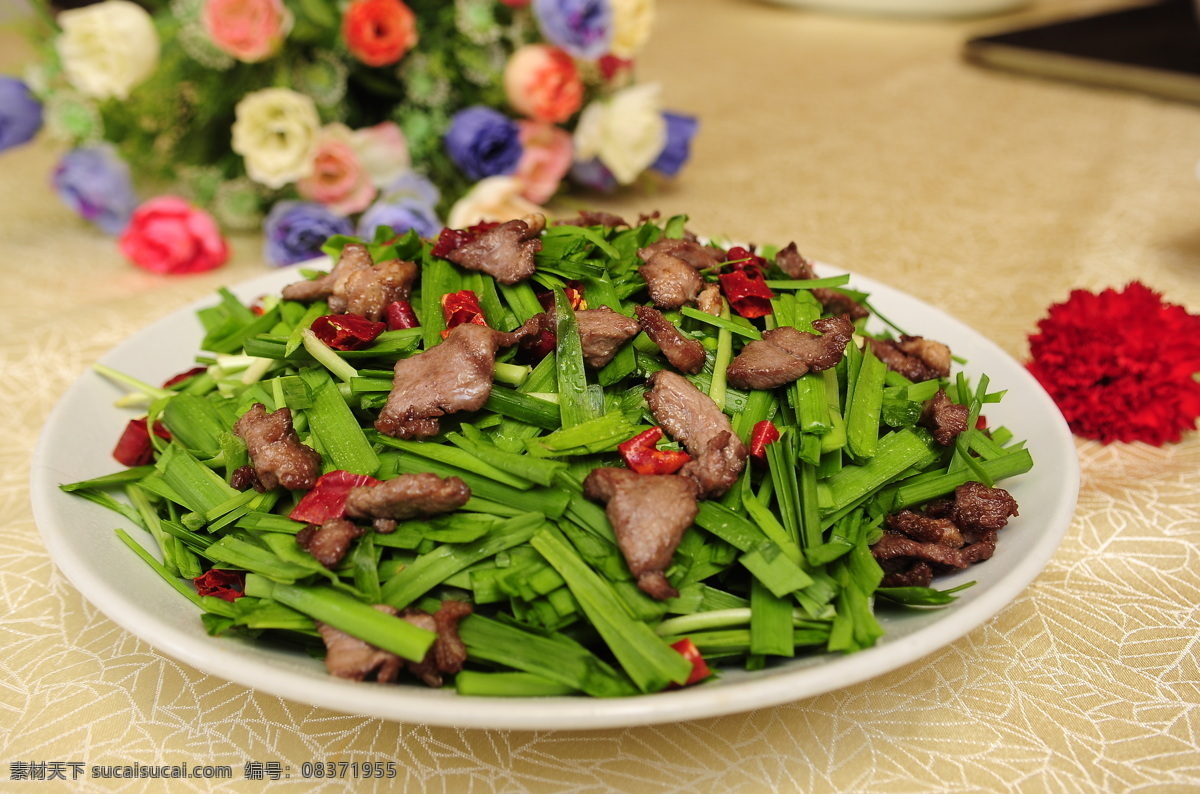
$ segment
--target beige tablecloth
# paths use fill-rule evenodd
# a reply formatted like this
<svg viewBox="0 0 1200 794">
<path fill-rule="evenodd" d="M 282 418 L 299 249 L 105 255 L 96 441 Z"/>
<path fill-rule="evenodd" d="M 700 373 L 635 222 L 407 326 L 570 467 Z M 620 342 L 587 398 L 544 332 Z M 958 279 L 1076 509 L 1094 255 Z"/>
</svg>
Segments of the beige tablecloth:
<svg viewBox="0 0 1200 794">
<path fill-rule="evenodd" d="M 243 779 L 245 763 L 396 760 L 399 784 L 407 791 L 698 791 L 1195 790 L 1200 787 L 1200 611 L 1200 434 L 1165 448 L 1078 441 L 1083 492 L 1064 545 L 1030 588 L 991 622 L 924 659 L 875 680 L 799 702 L 713 719 L 626 730 L 543 732 L 457 730 L 347 716 L 249 691 L 163 657 L 91 607 L 55 568 L 40 540 L 29 505 L 29 458 L 54 400 L 104 351 L 151 321 L 230 283 L 264 272 L 257 236 L 235 237 L 233 260 L 221 271 L 189 278 L 154 277 L 124 263 L 111 241 L 61 207 L 46 183 L 58 152 L 44 141 L 0 156 L 0 400 L 5 418 L 0 453 L 0 788 L 16 763 L 53 762 L 232 765 L 236 780 L 211 788 L 236 791 L 289 785 Z M 1010 20 L 1095 6 L 1085 0 L 1043 0 L 1006 20 L 901 21 L 813 14 L 746 0 L 660 0 L 660 23 L 640 66 L 642 80 L 659 80 L 670 106 L 702 117 L 693 160 L 681 180 L 653 195 L 624 195 L 599 204 L 625 214 L 687 212 L 696 230 L 754 241 L 797 241 L 808 255 L 916 292 L 1024 359 L 1029 334 L 1047 307 L 1076 287 L 1095 289 L 1139 280 L 1200 312 L 1200 107 L 984 70 L 959 59 L 967 36 Z M 0 70 L 15 72 L 31 52 L 14 33 L 0 36 Z M 77 790 L 139 790 L 141 786 L 78 780 Z M 180 790 L 208 790 L 209 784 L 194 780 Z"/>
</svg>

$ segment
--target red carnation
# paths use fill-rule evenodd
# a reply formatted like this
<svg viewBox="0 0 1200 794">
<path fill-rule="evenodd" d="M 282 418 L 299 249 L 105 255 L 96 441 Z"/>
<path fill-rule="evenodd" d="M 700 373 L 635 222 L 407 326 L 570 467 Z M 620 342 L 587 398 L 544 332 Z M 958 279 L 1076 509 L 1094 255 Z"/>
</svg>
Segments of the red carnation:
<svg viewBox="0 0 1200 794">
<path fill-rule="evenodd" d="M 1178 305 L 1165 303 L 1160 295 L 1139 282 L 1131 282 L 1122 293 L 1109 288 L 1098 294 L 1080 290 L 1072 291 L 1067 301 L 1050 307 L 1048 316 L 1038 323 L 1039 333 L 1030 337 L 1031 360 L 1028 369 L 1053 398 L 1074 433 L 1106 443 L 1141 441 L 1157 446 L 1180 440 L 1182 432 L 1193 429 L 1200 412 L 1200 384 L 1194 376 L 1200 372 L 1200 318 Z"/>
</svg>

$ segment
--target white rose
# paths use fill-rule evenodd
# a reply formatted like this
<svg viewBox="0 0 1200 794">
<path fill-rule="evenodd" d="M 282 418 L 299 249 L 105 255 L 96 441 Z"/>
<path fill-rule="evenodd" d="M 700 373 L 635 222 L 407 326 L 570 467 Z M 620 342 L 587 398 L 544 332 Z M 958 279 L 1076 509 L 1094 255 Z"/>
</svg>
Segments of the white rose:
<svg viewBox="0 0 1200 794">
<path fill-rule="evenodd" d="M 236 119 L 232 127 L 232 149 L 243 157 L 248 175 L 255 181 L 275 189 L 311 174 L 321 124 L 315 104 L 311 97 L 286 88 L 267 88 L 246 95 L 235 107 Z"/>
<path fill-rule="evenodd" d="M 68 80 L 80 93 L 99 99 L 115 98 L 126 99 L 133 88 L 151 75 L 157 66 L 160 52 L 160 43 L 151 17 L 143 8 L 128 0 L 106 0 L 101 3 L 61 12 L 58 17 L 62 32 L 55 44 Z"/>
<path fill-rule="evenodd" d="M 632 59 L 642 48 L 648 40 L 655 18 L 655 0 L 611 0 L 613 15 L 613 34 L 610 53 L 622 59 Z"/>
<path fill-rule="evenodd" d="M 621 184 L 629 184 L 656 159 L 666 145 L 667 129 L 660 102 L 660 87 L 656 84 L 643 84 L 622 89 L 606 100 L 597 100 L 588 105 L 581 114 L 575 132 L 576 159 L 583 162 L 598 157 Z"/>
<path fill-rule="evenodd" d="M 503 222 L 524 217 L 534 213 L 545 213 L 544 209 L 522 197 L 522 183 L 514 177 L 496 176 L 486 178 L 475 184 L 470 191 L 455 203 L 450 211 L 446 226 L 455 229 L 461 229 L 483 222 Z"/>
</svg>

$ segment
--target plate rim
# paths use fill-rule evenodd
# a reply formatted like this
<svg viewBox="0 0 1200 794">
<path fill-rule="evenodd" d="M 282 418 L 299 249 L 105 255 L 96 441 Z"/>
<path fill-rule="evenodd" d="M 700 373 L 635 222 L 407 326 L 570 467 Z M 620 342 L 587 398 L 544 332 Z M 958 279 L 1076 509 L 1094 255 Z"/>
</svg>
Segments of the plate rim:
<svg viewBox="0 0 1200 794">
<path fill-rule="evenodd" d="M 992 357 L 1004 358 L 1023 374 L 1022 386 L 1052 421 L 1053 435 L 1046 443 L 1070 448 L 1069 464 L 1061 473 L 1061 495 L 1051 516 L 1039 517 L 1049 529 L 1039 535 L 1015 570 L 988 585 L 980 597 L 952 605 L 928 625 L 865 650 L 822 663 L 827 654 L 808 655 L 805 662 L 773 668 L 743 680 L 625 698 L 601 699 L 578 696 L 541 698 L 491 698 L 458 696 L 451 690 L 351 682 L 320 674 L 319 679 L 300 669 L 260 669 L 238 649 L 249 643 L 237 638 L 197 636 L 173 626 L 139 604 L 132 604 L 79 555 L 55 520 L 56 501 L 74 499 L 46 479 L 52 470 L 50 444 L 72 403 L 100 378 L 89 366 L 63 393 L 43 423 L 31 462 L 30 493 L 36 524 L 52 561 L 78 591 L 105 616 L 164 655 L 202 672 L 257 691 L 346 714 L 456 728 L 514 730 L 584 730 L 642 726 L 720 716 L 798 701 L 861 683 L 901 668 L 950 645 L 996 616 L 1030 586 L 1050 561 L 1069 528 L 1077 505 L 1081 474 L 1073 436 L 1051 398 L 1020 364 L 988 337 L 918 297 L 871 278 L 823 264 L 816 265 L 822 276 L 849 272 L 853 289 L 913 301 L 916 307 L 965 332 Z M 138 346 L 138 342 L 214 303 L 214 295 L 197 299 L 136 331 L 97 359 L 100 364 Z M 324 257 L 253 277 L 229 288 L 243 300 L 280 286 L 303 268 L 329 266 Z M 170 584 L 155 575 L 167 597 L 181 598 Z"/>
</svg>

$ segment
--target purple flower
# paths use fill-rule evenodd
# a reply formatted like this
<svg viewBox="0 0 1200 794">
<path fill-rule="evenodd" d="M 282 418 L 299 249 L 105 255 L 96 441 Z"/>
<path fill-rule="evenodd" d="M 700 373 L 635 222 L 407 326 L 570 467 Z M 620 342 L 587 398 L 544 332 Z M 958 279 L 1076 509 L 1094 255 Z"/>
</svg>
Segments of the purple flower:
<svg viewBox="0 0 1200 794">
<path fill-rule="evenodd" d="M 264 221 L 264 256 L 270 265 L 278 267 L 311 259 L 321 255 L 321 247 L 329 237 L 340 234 L 347 235 L 353 234 L 353 224 L 349 219 L 336 215 L 323 205 L 315 202 L 283 201 L 275 204 Z"/>
<path fill-rule="evenodd" d="M 577 58 L 595 60 L 607 53 L 611 43 L 613 24 L 613 12 L 609 0 L 533 0 L 533 8 L 543 35 L 551 43 Z"/>
<path fill-rule="evenodd" d="M 569 174 L 570 179 L 577 184 L 589 189 L 603 193 L 611 193 L 616 191 L 618 187 L 618 181 L 611 171 L 597 158 L 585 161 L 578 161 L 573 164 Z"/>
<path fill-rule="evenodd" d="M 664 111 L 663 116 L 667 124 L 667 141 L 663 150 L 649 167 L 669 177 L 674 177 L 690 157 L 690 145 L 698 127 L 698 120 L 694 117 Z"/>
<path fill-rule="evenodd" d="M 120 234 L 125 228 L 138 202 L 133 186 L 129 167 L 109 144 L 74 149 L 66 153 L 59 162 L 52 175 L 52 184 L 59 197 L 69 208 L 107 233 L 113 235 Z"/>
<path fill-rule="evenodd" d="M 431 238 L 437 236 L 443 227 L 432 207 L 410 199 L 402 199 L 397 201 L 380 200 L 367 209 L 360 218 L 357 229 L 357 236 L 369 240 L 373 239 L 377 229 L 382 226 L 387 226 L 399 235 L 413 229 L 423 238 Z"/>
<path fill-rule="evenodd" d="M 0 151 L 23 144 L 31 140 L 41 128 L 43 121 L 43 109 L 41 103 L 34 98 L 27 85 L 19 79 L 7 76 L 0 76 Z"/>
<path fill-rule="evenodd" d="M 517 124 L 499 111 L 483 106 L 473 106 L 461 110 L 452 117 L 450 127 L 445 137 L 445 145 L 450 158 L 472 180 L 512 173 L 516 168 L 523 151 L 519 138 L 519 128 Z"/>
</svg>

